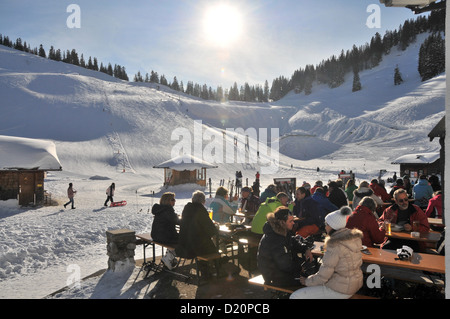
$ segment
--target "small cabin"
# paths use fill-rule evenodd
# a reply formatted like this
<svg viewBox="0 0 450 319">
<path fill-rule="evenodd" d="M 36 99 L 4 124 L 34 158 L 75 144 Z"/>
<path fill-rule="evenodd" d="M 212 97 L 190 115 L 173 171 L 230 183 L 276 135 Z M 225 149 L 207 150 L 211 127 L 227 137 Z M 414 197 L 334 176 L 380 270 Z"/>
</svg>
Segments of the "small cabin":
<svg viewBox="0 0 450 319">
<path fill-rule="evenodd" d="M 45 199 L 44 180 L 47 171 L 62 171 L 61 165 L 57 156 L 55 144 L 51 141 L 18 137 L 4 136 L 0 136 L 0 200 L 17 199 L 20 206 L 39 205 L 44 204 Z"/>
<path fill-rule="evenodd" d="M 417 179 L 423 174 L 428 176 L 433 175 L 441 175 L 440 156 L 440 152 L 433 152 L 431 153 L 421 153 L 404 155 L 396 159 L 390 164 L 400 164 L 400 176 L 408 175 L 410 179 Z"/>
<path fill-rule="evenodd" d="M 194 157 L 190 155 L 182 155 L 154 166 L 154 168 L 164 168 L 164 187 L 172 186 L 176 185 L 193 183 L 202 186 L 206 186 L 206 170 L 210 168 L 217 168 L 217 166 Z"/>
</svg>

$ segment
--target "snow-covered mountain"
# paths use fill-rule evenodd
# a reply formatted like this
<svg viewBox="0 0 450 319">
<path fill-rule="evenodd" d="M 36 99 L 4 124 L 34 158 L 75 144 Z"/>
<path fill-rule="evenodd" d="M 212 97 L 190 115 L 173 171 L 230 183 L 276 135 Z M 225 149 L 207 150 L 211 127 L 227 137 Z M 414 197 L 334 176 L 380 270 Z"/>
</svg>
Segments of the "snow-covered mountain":
<svg viewBox="0 0 450 319">
<path fill-rule="evenodd" d="M 312 95 L 290 93 L 282 100 L 271 103 L 220 103 L 196 99 L 156 84 L 126 82 L 83 68 L 46 59 L 0 46 L 0 93 L 2 97 L 0 125 L 0 134 L 5 135 L 49 139 L 55 141 L 64 170 L 86 174 L 126 170 L 159 178 L 160 172 L 151 167 L 170 158 L 172 148 L 179 140 L 170 140 L 175 128 L 186 128 L 194 135 L 194 120 L 202 120 L 204 129 L 220 130 L 242 128 L 279 128 L 280 169 L 293 165 L 308 166 L 309 161 L 330 161 L 345 156 L 373 161 L 382 160 L 388 165 L 395 158 L 407 152 L 437 151 L 438 145 L 427 140 L 427 134 L 444 114 L 445 86 L 445 74 L 421 83 L 417 68 L 419 46 L 427 35 L 422 35 L 405 51 L 393 50 L 378 67 L 360 73 L 363 90 L 351 93 L 352 75 L 348 74 L 344 84 L 334 90 L 324 86 L 314 86 Z M 259 170 L 258 162 L 253 165 L 225 165 L 211 174 L 219 177 L 230 171 L 248 169 Z M 395 65 L 399 67 L 405 81 L 402 85 L 394 86 L 393 77 Z M 359 170 L 350 164 L 343 169 Z"/>
<path fill-rule="evenodd" d="M 393 50 L 376 68 L 360 72 L 362 90 L 352 94 L 352 75 L 348 75 L 345 83 L 336 89 L 314 85 L 310 95 L 290 93 L 282 100 L 270 103 L 216 102 L 196 99 L 156 84 L 125 82 L 101 73 L 54 61 L 0 46 L 0 135 L 45 139 L 54 141 L 63 172 L 49 172 L 44 185 L 59 205 L 26 210 L 10 202 L 0 204 L 0 298 L 41 298 L 66 285 L 69 265 L 76 264 L 81 268 L 81 277 L 87 276 L 106 266 L 105 230 L 127 228 L 147 233 L 151 228 L 150 208 L 163 192 L 163 171 L 152 167 L 171 158 L 173 147 L 180 141 L 179 131 L 188 132 L 194 144 L 196 126 L 201 120 L 203 136 L 220 135 L 228 129 L 238 132 L 237 128 L 263 130 L 279 129 L 279 138 L 271 142 L 273 146 L 278 145 L 280 153 L 277 173 L 260 175 L 263 188 L 277 177 L 297 177 L 297 183 L 334 180 L 341 169 L 356 172 L 357 182 L 377 177 L 380 170 L 397 171 L 399 167 L 390 163 L 396 158 L 409 153 L 437 152 L 440 148 L 438 141 L 430 142 L 427 135 L 445 113 L 446 74 L 421 83 L 417 68 L 419 47 L 427 35 L 422 35 L 404 51 Z M 208 177 L 212 178 L 214 191 L 221 179 L 234 179 L 234 173 L 239 170 L 252 183 L 256 172 L 274 160 L 274 154 L 262 152 L 257 163 L 218 163 L 218 168 L 208 170 Z M 104 208 L 105 190 L 112 181 L 116 182 L 116 200 L 128 200 L 128 205 L 120 208 Z M 178 196 L 175 209 L 178 214 L 190 198 L 193 188 L 181 186 L 171 190 Z M 78 191 L 75 210 L 63 210 L 62 205 L 67 199 L 65 192 L 70 181 Z M 402 85 L 394 86 L 394 68 L 398 65 L 404 81 Z M 94 297 L 98 287 L 89 292 L 81 291 L 76 291 L 79 297 Z M 256 152 L 257 144 L 249 143 L 249 152 Z M 99 293 L 95 297 L 118 297 Z M 224 142 L 229 142 L 232 137 L 225 134 Z M 211 140 L 205 139 L 202 147 L 208 146 Z M 69 294 L 61 298 L 77 297 Z"/>
</svg>

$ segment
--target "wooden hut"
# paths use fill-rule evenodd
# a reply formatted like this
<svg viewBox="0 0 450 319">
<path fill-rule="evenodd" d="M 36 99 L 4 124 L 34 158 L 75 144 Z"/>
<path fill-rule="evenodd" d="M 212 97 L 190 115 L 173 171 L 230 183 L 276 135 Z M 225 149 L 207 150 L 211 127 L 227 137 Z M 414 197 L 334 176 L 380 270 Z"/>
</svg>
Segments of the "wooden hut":
<svg viewBox="0 0 450 319">
<path fill-rule="evenodd" d="M 392 162 L 391 164 L 400 164 L 400 177 L 406 175 L 410 177 L 410 179 L 418 179 L 422 174 L 429 175 L 441 175 L 440 152 L 433 152 L 431 153 L 423 153 L 403 155 Z"/>
<path fill-rule="evenodd" d="M 43 204 L 45 199 L 44 190 L 44 179 L 46 171 L 62 171 L 61 165 L 57 156 L 55 144 L 50 141 L 35 139 L 5 136 L 0 136 L 0 200 L 17 199 L 20 206 Z"/>
<path fill-rule="evenodd" d="M 209 168 L 218 168 L 214 165 L 194 157 L 190 155 L 184 155 L 168 160 L 153 167 L 156 168 L 164 168 L 164 183 L 165 187 L 170 186 L 184 184 L 193 183 L 197 184 L 201 186 L 206 186 L 206 170 Z"/>
</svg>

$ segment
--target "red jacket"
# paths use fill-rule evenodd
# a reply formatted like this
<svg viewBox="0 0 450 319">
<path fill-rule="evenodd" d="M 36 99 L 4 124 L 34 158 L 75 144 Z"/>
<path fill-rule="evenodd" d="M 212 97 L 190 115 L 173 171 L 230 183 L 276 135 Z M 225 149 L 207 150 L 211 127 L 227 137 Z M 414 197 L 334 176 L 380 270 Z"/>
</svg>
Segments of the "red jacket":
<svg viewBox="0 0 450 319">
<path fill-rule="evenodd" d="M 391 202 L 391 198 L 390 196 L 384 188 L 378 184 L 374 183 L 371 183 L 369 186 L 373 191 L 376 196 L 380 197 L 383 201 L 383 202 L 387 203 Z"/>
<path fill-rule="evenodd" d="M 362 244 L 368 247 L 373 247 L 373 244 L 380 244 L 384 242 L 385 238 L 385 231 L 380 229 L 375 216 L 370 209 L 364 206 L 358 205 L 353 213 L 348 217 L 346 227 L 350 229 L 357 228 L 363 232 Z"/>
<path fill-rule="evenodd" d="M 412 225 L 414 221 L 419 221 L 420 225 L 419 228 L 419 232 L 424 233 L 429 232 L 430 228 L 427 216 L 422 210 L 419 206 L 413 204 L 409 204 L 408 210 L 409 209 L 413 210 L 413 212 L 410 216 L 409 224 Z M 380 224 L 384 222 L 384 220 L 391 220 L 392 225 L 397 223 L 398 209 L 398 205 L 394 204 L 384 210 L 383 214 L 378 221 Z"/>
<path fill-rule="evenodd" d="M 430 217 L 435 207 L 437 211 L 437 217 L 435 218 L 442 218 L 442 194 L 440 194 L 434 197 L 429 200 L 428 206 L 425 212 L 425 214 L 428 216 L 426 217 Z"/>
</svg>

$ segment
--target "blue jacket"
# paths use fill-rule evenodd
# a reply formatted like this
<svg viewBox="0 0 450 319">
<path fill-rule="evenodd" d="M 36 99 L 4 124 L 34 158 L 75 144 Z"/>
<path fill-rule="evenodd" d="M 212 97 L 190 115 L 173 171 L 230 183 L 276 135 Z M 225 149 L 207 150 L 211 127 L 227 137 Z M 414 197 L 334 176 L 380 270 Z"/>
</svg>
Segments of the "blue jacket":
<svg viewBox="0 0 450 319">
<path fill-rule="evenodd" d="M 311 197 L 320 204 L 320 207 L 322 211 L 321 213 L 324 217 L 325 216 L 329 213 L 338 210 L 338 207 L 332 203 L 331 202 L 325 195 L 321 193 L 316 191 Z"/>
<path fill-rule="evenodd" d="M 235 214 L 238 207 L 237 203 L 231 203 L 226 199 L 222 196 L 216 195 L 216 196 L 210 205 L 210 208 L 213 209 L 213 220 L 221 224 L 224 223 L 231 222 L 232 220 L 232 215 Z"/>
<path fill-rule="evenodd" d="M 419 204 L 421 199 L 424 198 L 427 200 L 431 199 L 433 196 L 433 189 L 432 187 L 426 179 L 419 179 L 419 181 L 413 188 L 413 196 L 416 201 L 413 203 L 420 206 Z"/>
<path fill-rule="evenodd" d="M 309 196 L 300 201 L 295 200 L 294 213 L 297 217 L 302 218 L 298 223 L 298 228 L 305 226 L 314 224 L 318 226 L 319 228 L 323 226 L 324 222 L 324 217 L 323 210 L 318 202 Z"/>
</svg>

